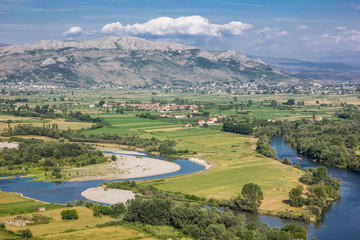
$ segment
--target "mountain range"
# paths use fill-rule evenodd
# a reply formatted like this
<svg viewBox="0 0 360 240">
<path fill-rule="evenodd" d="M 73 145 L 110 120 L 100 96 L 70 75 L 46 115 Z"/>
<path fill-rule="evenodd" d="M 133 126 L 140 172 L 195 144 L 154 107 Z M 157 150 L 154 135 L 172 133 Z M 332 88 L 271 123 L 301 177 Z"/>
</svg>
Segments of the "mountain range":
<svg viewBox="0 0 360 240">
<path fill-rule="evenodd" d="M 129 86 L 189 86 L 201 84 L 223 83 L 228 84 L 245 84 L 250 83 L 274 85 L 291 85 L 301 83 L 306 80 L 279 71 L 259 59 L 250 58 L 232 51 L 220 52 L 211 52 L 195 47 L 180 44 L 164 42 L 153 42 L 133 37 L 113 37 L 108 37 L 80 42 L 76 41 L 65 41 L 45 40 L 27 45 L 13 45 L 0 48 L 0 82 L 5 83 L 21 82 L 43 84 L 49 84 L 71 86 L 89 86 L 101 84 L 113 84 Z"/>
<path fill-rule="evenodd" d="M 319 62 L 301 60 L 285 58 L 279 58 L 261 57 L 261 59 L 273 67 L 287 73 L 300 78 L 313 79 L 319 80 L 328 84 L 349 82 L 354 83 L 360 83 L 360 64 L 355 62 L 351 63 L 326 62 L 322 61 L 317 61 Z"/>
</svg>

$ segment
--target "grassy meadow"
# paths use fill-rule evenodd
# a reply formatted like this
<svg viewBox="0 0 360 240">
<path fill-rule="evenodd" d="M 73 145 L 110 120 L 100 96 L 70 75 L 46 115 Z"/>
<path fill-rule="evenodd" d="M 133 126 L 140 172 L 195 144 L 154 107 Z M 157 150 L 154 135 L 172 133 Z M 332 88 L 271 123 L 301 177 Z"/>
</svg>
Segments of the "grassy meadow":
<svg viewBox="0 0 360 240">
<path fill-rule="evenodd" d="M 35 239 L 154 239 L 150 235 L 122 226 L 97 228 L 94 226 L 114 219 L 108 216 L 96 217 L 93 216 L 92 210 L 85 207 L 76 207 L 68 208 L 63 205 L 53 204 L 48 204 L 31 199 L 23 197 L 19 194 L 15 193 L 6 193 L 0 191 L 0 222 L 14 218 L 18 216 L 22 216 L 29 217 L 33 214 L 40 214 L 44 216 L 51 217 L 53 220 L 46 224 L 22 226 L 6 225 L 6 229 L 16 233 L 17 231 L 29 228 L 31 231 Z M 61 212 L 65 209 L 72 209 L 76 210 L 80 218 L 76 220 L 61 220 Z M 0 239 L 18 239 L 20 238 L 5 231 L 0 231 Z M 42 207 L 46 208 L 46 212 L 36 212 L 36 208 L 40 208 Z"/>
<path fill-rule="evenodd" d="M 47 209 L 53 209 L 62 208 L 65 206 L 61 205 L 55 204 L 50 204 L 41 202 L 31 199 L 23 197 L 20 194 L 16 193 L 11 193 L 1 192 L 0 190 L 0 216 L 5 216 L 34 212 L 36 211 L 36 208 L 40 208 L 44 207 Z"/>
</svg>

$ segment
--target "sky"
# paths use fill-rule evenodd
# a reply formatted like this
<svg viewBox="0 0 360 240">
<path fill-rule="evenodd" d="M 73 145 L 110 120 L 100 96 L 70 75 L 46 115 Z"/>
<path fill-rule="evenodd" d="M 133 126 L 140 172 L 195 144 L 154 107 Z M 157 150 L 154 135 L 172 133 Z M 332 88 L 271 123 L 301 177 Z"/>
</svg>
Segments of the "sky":
<svg viewBox="0 0 360 240">
<path fill-rule="evenodd" d="M 109 36 L 133 36 L 155 41 L 164 41 L 175 42 L 194 46 L 211 51 L 219 51 L 232 50 L 244 55 L 300 59 L 318 61 L 350 62 L 360 64 L 360 0 L 254 0 L 250 1 L 240 0 L 96 0 L 0 0 L 0 43 L 17 44 L 28 44 L 42 40 L 75 40 L 80 41 L 93 39 Z"/>
</svg>

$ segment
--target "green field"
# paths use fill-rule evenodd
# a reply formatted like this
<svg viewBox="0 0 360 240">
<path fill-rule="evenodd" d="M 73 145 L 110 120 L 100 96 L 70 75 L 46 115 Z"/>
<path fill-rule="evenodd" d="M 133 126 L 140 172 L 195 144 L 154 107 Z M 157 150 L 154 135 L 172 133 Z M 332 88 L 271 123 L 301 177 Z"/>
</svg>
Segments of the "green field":
<svg viewBox="0 0 360 240">
<path fill-rule="evenodd" d="M 298 178 L 301 174 L 301 171 L 260 155 L 254 151 L 257 139 L 247 136 L 221 132 L 221 124 L 207 128 L 193 128 L 185 129 L 183 125 L 189 122 L 195 123 L 200 119 L 207 119 L 207 117 L 188 119 L 162 119 L 154 120 L 136 117 L 137 114 L 145 113 L 145 111 L 126 111 L 122 114 L 117 114 L 113 108 L 106 109 L 90 108 L 88 103 L 97 103 L 101 100 L 111 104 L 118 104 L 151 103 L 151 98 L 162 101 L 174 102 L 175 98 L 181 99 L 201 107 L 203 112 L 209 112 L 210 116 L 225 115 L 244 120 L 250 117 L 261 119 L 286 120 L 299 119 L 311 119 L 314 114 L 326 118 L 334 118 L 334 112 L 340 109 L 343 103 L 360 105 L 360 99 L 355 95 L 288 95 L 284 94 L 272 95 L 245 95 L 237 96 L 224 93 L 212 94 L 188 93 L 165 93 L 160 91 L 155 94 L 148 90 L 115 90 L 106 89 L 90 91 L 80 90 L 69 91 L 65 90 L 45 91 L 29 97 L 29 106 L 52 104 L 67 104 L 67 111 L 79 111 L 91 114 L 91 116 L 103 118 L 111 125 L 93 130 L 87 130 L 83 134 L 102 133 L 137 134 L 145 138 L 155 137 L 161 140 L 170 139 L 177 141 L 176 149 L 181 150 L 187 149 L 198 154 L 183 157 L 197 157 L 212 163 L 213 167 L 200 173 L 166 179 L 162 181 L 152 181 L 161 189 L 193 194 L 209 198 L 226 199 L 232 198 L 239 194 L 243 185 L 250 182 L 259 184 L 263 189 L 265 196 L 261 209 L 266 210 L 284 210 L 290 207 L 282 202 L 288 198 L 288 191 L 299 184 Z M 73 128 L 89 127 L 90 124 L 64 122 L 61 126 L 63 129 L 68 127 Z M 282 104 L 290 99 L 304 101 L 305 105 L 296 105 L 289 108 Z M 284 110 L 270 108 L 270 101 L 275 99 Z M 36 119 L 24 118 L 22 123 L 29 122 L 38 125 L 42 123 Z M 191 114 L 191 110 L 184 110 L 173 113 Z M 243 105 L 243 110 L 236 111 L 235 104 Z M 220 110 L 218 106 L 231 107 L 225 110 Z M 2 118 L 5 122 L 9 115 L 3 115 Z M 213 107 L 207 108 L 208 103 L 214 103 Z M 248 100 L 252 100 L 252 105 L 248 106 Z M 9 100 L 16 96 L 8 96 Z M 64 96 L 64 101 L 58 100 Z M 149 114 L 158 114 L 156 111 Z M 7 126 L 4 121 L 3 128 Z M 61 121 L 57 119 L 51 121 Z"/>
<path fill-rule="evenodd" d="M 48 204 L 31 199 L 27 198 L 21 197 L 21 195 L 16 193 L 10 193 L 0 192 L 0 216 L 5 216 L 17 214 L 27 213 L 36 211 L 36 208 L 40 208 L 44 207 L 47 209 L 51 209 L 62 208 L 65 206 L 61 205 L 53 204 Z"/>
<path fill-rule="evenodd" d="M 164 133 L 158 132 L 154 133 L 155 136 L 166 134 L 166 136 L 177 140 L 178 144 L 177 149 L 188 149 L 199 153 L 195 156 L 212 163 L 213 167 L 201 173 L 194 174 L 165 179 L 164 181 L 152 181 L 158 187 L 165 190 L 178 191 L 203 197 L 221 199 L 229 199 L 238 195 L 241 191 L 243 185 L 250 182 L 259 184 L 264 192 L 264 200 L 261 209 L 266 210 L 283 210 L 290 207 L 281 201 L 287 199 L 287 195 L 290 189 L 299 184 L 298 179 L 302 172 L 289 166 L 286 166 L 275 160 L 264 157 L 254 151 L 256 139 L 249 137 L 228 133 L 221 132 L 217 130 L 207 129 L 187 129 Z"/>
<path fill-rule="evenodd" d="M 31 214 L 41 214 L 53 219 L 50 223 L 27 226 L 22 226 L 6 225 L 6 229 L 16 232 L 20 230 L 29 228 L 36 239 L 97 239 L 101 238 L 106 239 L 153 239 L 148 235 L 126 227 L 121 226 L 100 228 L 95 228 L 95 224 L 103 223 L 113 219 L 110 216 L 94 217 L 91 209 L 84 207 L 76 207 L 70 208 L 76 210 L 79 216 L 79 219 L 66 221 L 61 219 L 61 211 L 68 208 L 62 205 L 48 204 L 19 196 L 21 194 L 0 192 L 0 222 L 20 216 L 31 216 Z M 20 239 L 18 237 L 0 230 L 0 239 Z M 36 208 L 39 208 L 44 206 L 47 210 L 44 212 L 36 212 Z"/>
<path fill-rule="evenodd" d="M 86 134 L 97 133 L 105 133 L 132 134 L 136 133 L 140 130 L 154 129 L 159 128 L 168 128 L 177 127 L 177 125 L 170 123 L 143 118 L 136 117 L 128 114 L 124 115 L 105 114 L 101 116 L 112 126 L 103 128 L 87 131 L 86 130 Z"/>
</svg>

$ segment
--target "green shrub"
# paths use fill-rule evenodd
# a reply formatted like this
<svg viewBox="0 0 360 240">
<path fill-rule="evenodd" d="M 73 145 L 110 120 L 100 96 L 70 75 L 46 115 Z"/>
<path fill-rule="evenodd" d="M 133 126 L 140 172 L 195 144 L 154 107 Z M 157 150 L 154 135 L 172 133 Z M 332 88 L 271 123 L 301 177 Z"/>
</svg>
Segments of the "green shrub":
<svg viewBox="0 0 360 240">
<path fill-rule="evenodd" d="M 85 202 L 85 207 L 90 208 L 94 205 L 94 203 L 88 200 Z"/>
<path fill-rule="evenodd" d="M 71 202 L 70 200 L 66 202 L 66 206 L 69 207 L 73 207 L 74 206 L 72 200 Z"/>
<path fill-rule="evenodd" d="M 65 220 L 74 219 L 78 219 L 78 215 L 76 210 L 63 210 L 61 213 L 62 219 Z"/>
<path fill-rule="evenodd" d="M 82 200 L 75 200 L 75 204 L 76 206 L 80 206 L 84 205 L 84 201 Z"/>
<path fill-rule="evenodd" d="M 22 230 L 19 230 L 18 232 L 22 238 L 31 238 L 33 237 L 32 233 L 30 229 L 26 229 Z"/>
</svg>

